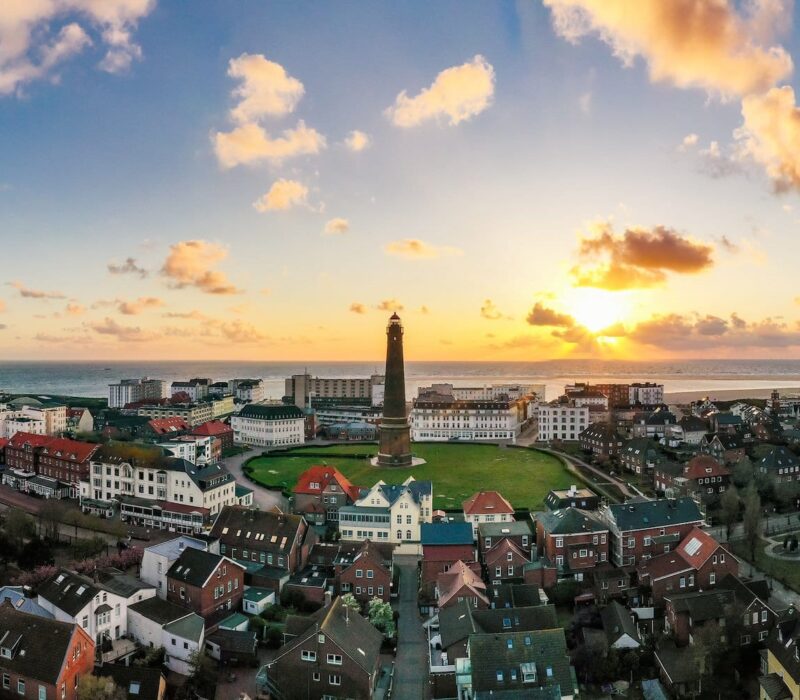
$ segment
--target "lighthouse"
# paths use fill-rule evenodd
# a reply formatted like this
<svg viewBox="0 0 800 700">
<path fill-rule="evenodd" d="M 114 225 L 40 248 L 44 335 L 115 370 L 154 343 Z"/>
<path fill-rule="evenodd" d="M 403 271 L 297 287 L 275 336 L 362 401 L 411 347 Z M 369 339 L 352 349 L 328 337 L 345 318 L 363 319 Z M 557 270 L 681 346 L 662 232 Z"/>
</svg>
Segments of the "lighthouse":
<svg viewBox="0 0 800 700">
<path fill-rule="evenodd" d="M 387 326 L 387 347 L 385 371 L 385 386 L 383 415 L 379 430 L 380 445 L 376 464 L 380 467 L 407 467 L 412 465 L 412 458 L 410 446 L 410 428 L 407 416 L 405 390 L 403 342 L 403 327 L 398 313 L 393 313 Z"/>
</svg>

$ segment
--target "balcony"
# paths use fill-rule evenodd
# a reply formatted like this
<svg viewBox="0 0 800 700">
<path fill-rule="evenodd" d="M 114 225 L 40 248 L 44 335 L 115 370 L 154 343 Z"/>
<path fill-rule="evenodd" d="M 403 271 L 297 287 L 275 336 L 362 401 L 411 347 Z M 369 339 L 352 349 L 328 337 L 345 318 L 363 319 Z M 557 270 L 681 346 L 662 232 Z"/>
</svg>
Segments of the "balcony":
<svg viewBox="0 0 800 700">
<path fill-rule="evenodd" d="M 107 649 L 98 654 L 103 663 L 108 663 L 113 662 L 131 655 L 137 650 L 138 646 L 135 642 L 129 639 L 121 638 L 114 640 L 105 639 L 100 649 Z M 111 648 L 108 650 L 109 642 Z"/>
</svg>

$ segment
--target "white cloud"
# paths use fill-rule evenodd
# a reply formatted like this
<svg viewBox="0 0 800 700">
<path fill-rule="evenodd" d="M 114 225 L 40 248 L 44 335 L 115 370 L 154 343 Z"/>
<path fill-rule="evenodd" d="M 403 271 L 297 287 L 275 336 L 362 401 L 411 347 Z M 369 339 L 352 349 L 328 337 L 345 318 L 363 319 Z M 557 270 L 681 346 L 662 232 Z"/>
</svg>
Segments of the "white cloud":
<svg viewBox="0 0 800 700">
<path fill-rule="evenodd" d="M 439 73 L 431 85 L 413 97 L 409 97 L 405 90 L 398 95 L 393 106 L 388 108 L 385 112 L 394 125 L 401 127 L 412 127 L 432 119 L 448 118 L 450 125 L 456 125 L 481 113 L 491 104 L 494 93 L 495 77 L 494 69 L 482 55 L 476 55 L 472 60 L 461 65 L 449 68 Z"/>
<path fill-rule="evenodd" d="M 698 144 L 699 140 L 698 134 L 694 133 L 690 133 L 685 136 L 682 141 L 678 149 L 682 151 L 688 150 L 694 147 Z"/>
<path fill-rule="evenodd" d="M 303 205 L 307 203 L 308 188 L 299 181 L 283 179 L 280 179 L 273 183 L 268 192 L 253 203 L 253 207 L 258 211 L 263 213 L 267 211 L 280 211 L 287 210 L 297 205 Z"/>
<path fill-rule="evenodd" d="M 229 132 L 217 132 L 214 137 L 214 147 L 220 165 L 226 169 L 241 165 L 268 161 L 276 165 L 286 159 L 302 155 L 315 154 L 326 147 L 325 137 L 313 128 L 306 127 L 305 123 L 301 120 L 294 129 L 284 130 L 281 137 L 273 138 L 259 125 L 255 123 L 244 124 Z"/>
<path fill-rule="evenodd" d="M 161 270 L 162 274 L 169 279 L 175 288 L 184 288 L 188 286 L 193 286 L 206 293 L 218 295 L 236 294 L 240 291 L 228 280 L 225 274 L 213 268 L 228 256 L 228 249 L 216 243 L 200 240 L 188 240 L 173 244 Z"/>
<path fill-rule="evenodd" d="M 579 97 L 579 107 L 582 113 L 588 115 L 591 113 L 592 107 L 593 95 L 591 91 L 587 91 Z"/>
<path fill-rule="evenodd" d="M 460 249 L 448 246 L 438 246 L 432 245 L 418 239 L 402 239 L 388 244 L 385 248 L 386 254 L 412 259 L 431 259 L 449 256 L 459 256 L 464 254 Z"/>
<path fill-rule="evenodd" d="M 240 101 L 230 112 L 231 119 L 236 123 L 245 124 L 256 121 L 266 116 L 283 116 L 292 112 L 304 93 L 304 86 L 300 81 L 290 76 L 280 64 L 269 60 L 260 54 L 245 54 L 230 60 L 228 74 L 232 78 L 240 80 L 241 84 L 232 93 Z"/>
<path fill-rule="evenodd" d="M 354 152 L 360 152 L 368 148 L 371 144 L 371 139 L 369 135 L 359 130 L 354 130 L 349 133 L 344 142 L 348 149 Z"/>
<path fill-rule="evenodd" d="M 325 223 L 324 232 L 327 235 L 333 235 L 344 234 L 349 231 L 349 221 L 344 218 L 332 218 Z"/>
</svg>

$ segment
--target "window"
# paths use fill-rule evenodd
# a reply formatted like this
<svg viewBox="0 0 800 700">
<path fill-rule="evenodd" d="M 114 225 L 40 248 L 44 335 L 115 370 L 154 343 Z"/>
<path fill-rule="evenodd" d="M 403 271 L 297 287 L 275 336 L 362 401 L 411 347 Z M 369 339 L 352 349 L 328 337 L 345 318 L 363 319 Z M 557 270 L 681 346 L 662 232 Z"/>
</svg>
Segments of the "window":
<svg viewBox="0 0 800 700">
<path fill-rule="evenodd" d="M 7 673 L 3 673 L 2 680 L 2 686 L 5 690 L 10 688 L 10 675 Z"/>
<path fill-rule="evenodd" d="M 495 571 L 495 575 L 498 577 L 501 577 L 502 575 L 502 568 L 501 566 L 497 566 Z"/>
<path fill-rule="evenodd" d="M 39 685 L 38 688 L 38 700 L 46 700 L 46 689 L 43 685 Z"/>
<path fill-rule="evenodd" d="M 680 577 L 679 582 L 679 587 L 681 588 L 685 588 L 686 586 L 686 578 L 684 577 Z"/>
<path fill-rule="evenodd" d="M 327 663 L 334 665 L 342 665 L 342 656 L 338 654 L 333 654 L 329 653 L 327 656 Z"/>
<path fill-rule="evenodd" d="M 711 572 L 709 576 L 709 585 L 714 585 L 716 581 L 716 576 L 715 572 Z"/>
<path fill-rule="evenodd" d="M 504 680 L 504 674 L 502 670 L 497 670 L 496 672 L 496 676 L 497 682 L 501 682 L 501 684 Z"/>
<path fill-rule="evenodd" d="M 318 682 L 320 681 L 320 673 L 318 672 L 313 672 L 312 677 L 313 681 Z"/>
<path fill-rule="evenodd" d="M 563 546 L 563 538 L 556 538 L 556 542 L 555 544 L 556 548 L 562 548 Z"/>
<path fill-rule="evenodd" d="M 384 590 L 383 586 L 379 586 L 377 589 L 377 594 L 380 596 L 382 596 L 384 592 Z"/>
<path fill-rule="evenodd" d="M 337 674 L 333 674 L 329 675 L 329 683 L 330 685 L 339 686 L 341 685 L 341 676 Z"/>
<path fill-rule="evenodd" d="M 759 641 L 762 641 L 766 639 L 768 634 L 767 630 L 762 630 L 761 632 L 760 630 L 758 637 Z"/>
<path fill-rule="evenodd" d="M 316 652 L 307 650 L 301 650 L 301 658 L 303 661 L 312 662 L 316 661 Z"/>
<path fill-rule="evenodd" d="M 407 530 L 406 533 L 406 539 L 411 540 L 412 536 L 412 534 L 410 530 Z"/>
<path fill-rule="evenodd" d="M 374 571 L 372 570 L 367 570 L 366 572 L 366 576 L 369 580 L 370 579 L 374 578 Z"/>
<path fill-rule="evenodd" d="M 768 620 L 768 615 L 767 610 L 762 610 L 761 613 L 761 622 L 765 624 Z"/>
<path fill-rule="evenodd" d="M 359 569 L 357 569 L 356 572 L 356 578 L 363 578 L 363 570 Z"/>
<path fill-rule="evenodd" d="M 514 568 L 513 564 L 507 567 L 507 570 L 508 576 L 513 576 L 514 574 Z"/>
<path fill-rule="evenodd" d="M 25 695 L 25 682 L 23 679 L 19 679 L 17 683 L 17 693 L 21 695 Z"/>
</svg>

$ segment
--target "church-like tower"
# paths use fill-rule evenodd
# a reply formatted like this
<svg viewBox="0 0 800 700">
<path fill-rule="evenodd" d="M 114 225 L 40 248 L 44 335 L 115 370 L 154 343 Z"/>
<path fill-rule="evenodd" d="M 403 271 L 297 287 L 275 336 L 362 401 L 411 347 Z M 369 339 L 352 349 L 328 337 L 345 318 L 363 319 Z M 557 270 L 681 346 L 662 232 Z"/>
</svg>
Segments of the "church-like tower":
<svg viewBox="0 0 800 700">
<path fill-rule="evenodd" d="M 405 467 L 413 465 L 410 444 L 410 428 L 407 418 L 405 392 L 403 341 L 403 328 L 399 316 L 395 313 L 390 317 L 387 329 L 387 348 L 385 372 L 385 386 L 383 414 L 379 432 L 380 442 L 377 466 L 386 467 Z"/>
</svg>

